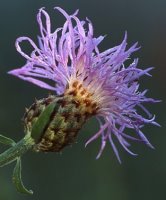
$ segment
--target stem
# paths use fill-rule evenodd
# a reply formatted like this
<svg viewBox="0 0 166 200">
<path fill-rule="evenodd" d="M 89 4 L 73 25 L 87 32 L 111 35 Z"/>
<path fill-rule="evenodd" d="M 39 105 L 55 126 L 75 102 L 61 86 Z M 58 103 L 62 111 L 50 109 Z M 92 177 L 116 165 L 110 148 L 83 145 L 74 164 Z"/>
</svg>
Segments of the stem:
<svg viewBox="0 0 166 200">
<path fill-rule="evenodd" d="M 0 155 L 0 167 L 1 167 L 10 163 L 14 161 L 19 157 L 21 156 L 30 149 L 32 148 L 35 142 L 34 141 L 28 133 L 25 137 L 13 146 L 1 154 Z"/>
</svg>

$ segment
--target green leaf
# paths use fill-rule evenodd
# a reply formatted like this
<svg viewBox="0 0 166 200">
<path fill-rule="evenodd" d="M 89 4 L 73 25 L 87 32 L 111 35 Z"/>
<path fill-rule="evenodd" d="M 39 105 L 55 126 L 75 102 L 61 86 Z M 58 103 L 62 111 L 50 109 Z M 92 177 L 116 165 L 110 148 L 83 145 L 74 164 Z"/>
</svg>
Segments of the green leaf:
<svg viewBox="0 0 166 200">
<path fill-rule="evenodd" d="M 26 194 L 31 194 L 32 196 L 33 192 L 32 190 L 27 190 L 23 184 L 21 176 L 21 160 L 19 156 L 17 159 L 16 165 L 13 172 L 13 177 L 12 179 L 15 186 L 18 192 Z"/>
<path fill-rule="evenodd" d="M 14 140 L 11 139 L 0 134 L 0 143 L 7 145 L 14 146 L 16 144 Z"/>
<path fill-rule="evenodd" d="M 40 139 L 43 132 L 46 126 L 49 122 L 50 120 L 51 114 L 57 110 L 58 110 L 59 106 L 60 105 L 56 102 L 52 102 L 54 103 L 49 104 L 45 109 L 40 115 L 38 119 L 34 125 L 33 125 L 31 133 L 31 136 L 37 143 L 39 139 Z"/>
</svg>

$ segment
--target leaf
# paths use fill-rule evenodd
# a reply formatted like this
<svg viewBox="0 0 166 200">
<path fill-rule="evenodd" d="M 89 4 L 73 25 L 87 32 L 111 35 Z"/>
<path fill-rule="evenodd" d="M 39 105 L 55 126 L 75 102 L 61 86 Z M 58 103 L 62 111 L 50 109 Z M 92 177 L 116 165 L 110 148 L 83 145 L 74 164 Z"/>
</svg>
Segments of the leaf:
<svg viewBox="0 0 166 200">
<path fill-rule="evenodd" d="M 0 134 L 0 143 L 7 145 L 14 146 L 16 144 L 14 140 L 11 139 Z"/>
<path fill-rule="evenodd" d="M 26 134 L 26 136 L 18 142 L 9 148 L 7 150 L 0 154 L 0 167 L 7 165 L 11 163 L 16 160 L 17 160 L 17 158 L 21 156 L 30 149 L 32 149 L 34 144 L 34 139 L 28 134 Z"/>
<path fill-rule="evenodd" d="M 26 194 L 31 194 L 32 196 L 33 192 L 34 191 L 26 189 L 24 185 L 23 184 L 21 176 L 21 160 L 19 156 L 17 159 L 16 165 L 13 172 L 13 177 L 12 179 L 15 186 L 18 192 Z"/>
<path fill-rule="evenodd" d="M 46 126 L 49 122 L 50 120 L 51 114 L 57 110 L 58 110 L 59 106 L 59 104 L 55 102 L 54 102 L 50 104 L 45 108 L 45 109 L 40 115 L 38 119 L 34 125 L 33 125 L 31 133 L 31 137 L 37 142 L 41 137 L 41 135 L 43 132 Z"/>
</svg>

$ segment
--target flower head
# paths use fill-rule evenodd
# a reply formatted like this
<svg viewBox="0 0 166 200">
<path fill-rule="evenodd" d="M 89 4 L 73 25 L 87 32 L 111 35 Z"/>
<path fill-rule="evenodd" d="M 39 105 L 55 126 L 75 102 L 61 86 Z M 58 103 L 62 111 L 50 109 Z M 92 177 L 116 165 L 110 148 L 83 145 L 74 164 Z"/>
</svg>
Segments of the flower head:
<svg viewBox="0 0 166 200">
<path fill-rule="evenodd" d="M 131 154 L 136 155 L 129 150 L 130 145 L 128 140 L 132 140 L 144 143 L 150 147 L 153 147 L 140 129 L 146 124 L 158 125 L 154 120 L 154 118 L 144 106 L 143 103 L 153 103 L 157 101 L 145 96 L 147 90 L 141 92 L 138 90 L 139 86 L 139 78 L 144 75 L 150 76 L 149 71 L 153 68 L 141 69 L 137 68 L 138 59 L 135 59 L 131 64 L 127 66 L 125 61 L 129 59 L 131 54 L 139 49 L 136 44 L 127 49 L 127 33 L 121 44 L 102 52 L 99 51 L 98 46 L 104 38 L 102 35 L 96 38 L 93 35 L 93 26 L 89 20 L 81 21 L 77 18 L 78 11 L 69 16 L 63 9 L 57 7 L 57 9 L 65 16 L 66 20 L 63 27 L 59 28 L 54 31 L 51 30 L 50 16 L 42 7 L 39 11 L 37 18 L 40 30 L 41 36 L 38 37 L 39 41 L 39 47 L 29 37 L 21 37 L 16 40 L 16 49 L 27 61 L 23 67 L 11 71 L 8 73 L 46 89 L 55 91 L 56 95 L 72 95 L 75 100 L 85 105 L 96 117 L 99 122 L 100 130 L 87 141 L 86 145 L 100 137 L 101 139 L 101 148 L 96 158 L 99 158 L 104 149 L 107 142 L 110 143 L 119 161 L 120 158 L 112 137 L 116 137 L 125 150 Z M 26 54 L 21 48 L 20 43 L 24 41 L 28 41 L 34 49 L 30 55 Z M 138 108 L 142 109 L 148 117 L 146 118 L 138 113 Z M 128 129 L 134 130 L 136 136 L 128 135 Z M 51 79 L 53 85 L 49 84 Z"/>
</svg>

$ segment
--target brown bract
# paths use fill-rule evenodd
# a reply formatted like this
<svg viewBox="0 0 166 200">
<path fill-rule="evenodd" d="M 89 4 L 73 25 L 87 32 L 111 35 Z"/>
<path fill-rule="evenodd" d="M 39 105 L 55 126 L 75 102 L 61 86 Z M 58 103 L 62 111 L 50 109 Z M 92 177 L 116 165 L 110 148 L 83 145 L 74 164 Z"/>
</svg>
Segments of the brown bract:
<svg viewBox="0 0 166 200">
<path fill-rule="evenodd" d="M 77 135 L 79 131 L 82 127 L 85 122 L 91 117 L 96 114 L 98 108 L 97 103 L 93 101 L 92 95 L 77 81 L 75 81 L 68 88 L 63 96 L 56 96 L 52 95 L 46 98 L 37 101 L 33 104 L 30 107 L 26 112 L 23 119 L 24 123 L 25 131 L 26 133 L 32 131 L 33 126 L 37 121 L 42 112 L 45 110 L 48 105 L 54 102 L 57 104 L 56 109 L 54 109 L 50 116 L 49 120 L 41 132 L 39 140 L 35 144 L 33 149 L 36 151 L 53 152 L 58 152 L 62 150 L 66 146 L 74 143 Z"/>
</svg>

